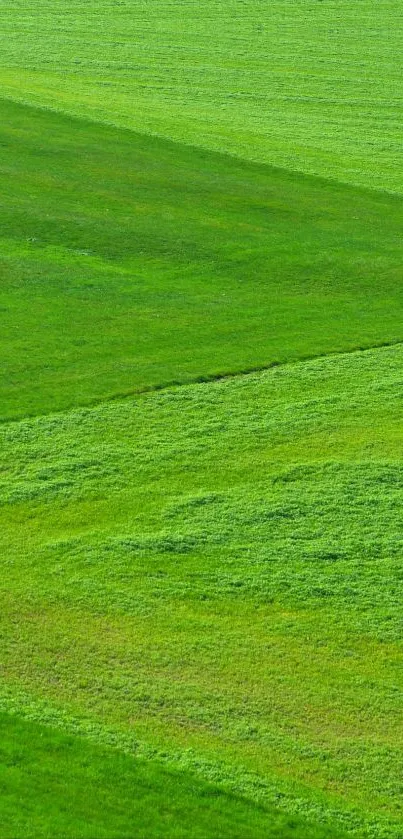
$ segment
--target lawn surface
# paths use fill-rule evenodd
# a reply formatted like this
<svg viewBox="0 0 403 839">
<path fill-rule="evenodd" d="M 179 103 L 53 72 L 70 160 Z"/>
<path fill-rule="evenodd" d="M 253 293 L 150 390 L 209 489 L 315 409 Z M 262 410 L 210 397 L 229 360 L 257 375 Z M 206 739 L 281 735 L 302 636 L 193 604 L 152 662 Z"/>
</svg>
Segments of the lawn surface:
<svg viewBox="0 0 403 839">
<path fill-rule="evenodd" d="M 342 0 L 246 0 L 151 0 L 85 0 L 15 0 L 0 5 L 0 86 L 6 96 L 59 109 L 197 145 L 346 181 L 401 192 L 403 188 L 402 122 L 403 20 L 400 0 L 360 0 L 359 4 Z"/>
<path fill-rule="evenodd" d="M 402 236 L 403 198 L 360 190 L 192 149 L 4 102 L 0 102 L 1 183 L 0 286 L 1 419 L 37 414 L 177 381 L 183 382 L 305 357 L 397 341 L 403 338 Z"/>
<path fill-rule="evenodd" d="M 120 839 L 124 837 L 184 839 L 190 836 L 201 839 L 265 839 L 330 839 L 336 835 L 324 827 L 310 825 L 297 818 L 287 818 L 274 811 L 269 811 L 220 790 L 211 784 L 200 782 L 188 774 L 169 772 L 155 763 L 140 761 L 117 751 L 90 745 L 81 738 L 63 735 L 56 730 L 2 714 L 0 718 L 0 745 L 1 839 L 14 839 L 18 835 L 30 839 L 62 837 L 74 839 Z"/>
<path fill-rule="evenodd" d="M 239 793 L 313 819 L 328 820 L 372 839 L 401 836 L 401 614 L 401 377 L 403 349 L 395 347 L 296 364 L 215 383 L 194 385 L 1 427 L 2 636 L 3 707 L 66 725 L 65 715 L 120 745 L 226 783 Z"/>
<path fill-rule="evenodd" d="M 402 74 L 403 20 L 398 0 L 347 2 L 304 0 L 175 2 L 18 0 L 0 6 L 0 596 L 0 839 L 120 836 L 316 839 L 346 834 L 361 839 L 402 839 L 402 467 Z"/>
</svg>

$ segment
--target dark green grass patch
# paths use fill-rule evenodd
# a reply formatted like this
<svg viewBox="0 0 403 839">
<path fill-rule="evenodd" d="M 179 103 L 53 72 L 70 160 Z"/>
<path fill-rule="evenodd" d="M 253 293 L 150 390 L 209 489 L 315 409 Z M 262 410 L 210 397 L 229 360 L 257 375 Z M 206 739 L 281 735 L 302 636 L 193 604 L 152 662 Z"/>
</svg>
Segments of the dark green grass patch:
<svg viewBox="0 0 403 839">
<path fill-rule="evenodd" d="M 264 167 L 57 115 L 0 102 L 1 186 L 0 297 L 1 417 L 9 418 L 46 412 L 175 381 L 183 382 L 320 354 L 397 341 L 402 338 L 402 200 Z"/>
<path fill-rule="evenodd" d="M 340 836 L 339 831 L 317 826 L 267 810 L 196 779 L 189 774 L 168 772 L 156 764 L 137 760 L 125 754 L 91 745 L 78 737 L 67 736 L 47 727 L 0 714 L 0 834 L 3 839 L 33 839 L 70 837 L 74 839 L 111 839 L 118 838 L 171 839 L 275 839 L 323 839 Z"/>
<path fill-rule="evenodd" d="M 401 642 L 402 548 L 401 394 L 403 349 L 396 347 L 312 361 L 219 382 L 189 386 L 50 416 L 1 425 L 0 499 L 2 706 L 26 711 L 43 721 L 43 706 L 53 709 L 55 722 L 63 726 L 66 713 L 95 727 L 96 738 L 111 730 L 116 742 L 134 741 L 138 753 L 189 769 L 287 812 L 348 827 L 351 834 L 373 839 L 400 839 L 402 758 L 402 646 Z"/>
</svg>

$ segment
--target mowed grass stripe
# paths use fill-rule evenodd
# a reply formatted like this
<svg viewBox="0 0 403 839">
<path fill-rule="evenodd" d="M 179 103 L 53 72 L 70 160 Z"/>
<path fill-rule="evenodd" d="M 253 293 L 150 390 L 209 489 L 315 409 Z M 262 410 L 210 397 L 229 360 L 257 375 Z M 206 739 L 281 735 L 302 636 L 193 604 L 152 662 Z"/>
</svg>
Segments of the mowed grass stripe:
<svg viewBox="0 0 403 839">
<path fill-rule="evenodd" d="M 354 836 L 399 838 L 401 834 L 401 573 L 402 445 L 401 400 L 402 346 L 280 367 L 266 373 L 164 391 L 134 399 L 1 426 L 0 507 L 3 695 L 8 693 L 8 707 L 40 713 L 41 703 L 56 709 L 61 726 L 67 714 L 113 734 L 117 742 L 135 741 L 138 751 L 232 784 L 234 789 L 304 816 L 315 814 L 346 826 Z"/>
<path fill-rule="evenodd" d="M 44 413 L 173 382 L 180 383 L 307 357 L 402 340 L 402 199 L 290 173 L 34 109 L 0 102 L 1 184 L 1 406 L 1 419 Z"/>
<path fill-rule="evenodd" d="M 282 815 L 274 810 L 268 810 L 199 780 L 187 773 L 168 771 L 155 763 L 142 761 L 116 751 L 95 746 L 78 737 L 64 734 L 54 729 L 0 713 L 0 781 L 1 789 L 0 812 L 2 839 L 42 839 L 46 837 L 62 837 L 74 839 L 121 839 L 125 838 L 164 839 L 260 839 L 328 839 L 341 836 L 339 831 Z"/>
<path fill-rule="evenodd" d="M 360 0 L 359 5 L 338 0 L 270 0 L 270 4 L 255 0 L 199 0 L 156 0 L 152 2 L 97 0 L 72 0 L 67 7 L 63 0 L 16 0 L 0 6 L 0 86 L 5 95 L 182 141 L 347 181 L 403 192 L 401 139 L 403 119 L 402 89 L 403 22 L 400 0 Z"/>
</svg>

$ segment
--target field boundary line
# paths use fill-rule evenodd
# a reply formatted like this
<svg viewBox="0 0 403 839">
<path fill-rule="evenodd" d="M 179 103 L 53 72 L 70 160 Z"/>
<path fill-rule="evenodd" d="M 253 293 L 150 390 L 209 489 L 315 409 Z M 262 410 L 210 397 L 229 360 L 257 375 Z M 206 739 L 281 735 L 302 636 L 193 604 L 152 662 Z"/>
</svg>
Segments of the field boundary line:
<svg viewBox="0 0 403 839">
<path fill-rule="evenodd" d="M 258 167 L 270 171 L 296 176 L 304 179 L 345 188 L 353 191 L 367 193 L 374 195 L 385 195 L 398 200 L 403 200 L 403 191 L 398 191 L 371 187 L 317 174 L 310 173 L 298 168 L 294 169 L 224 151 L 213 149 L 208 146 L 200 145 L 170 138 L 166 135 L 153 132 L 143 132 L 127 126 L 122 126 L 116 122 L 86 117 L 55 107 L 31 103 L 26 100 L 0 95 L 0 102 L 8 102 L 24 108 L 43 113 L 56 114 L 67 119 L 90 126 L 103 126 L 107 128 L 144 138 L 152 138 L 173 146 L 196 151 L 242 163 L 252 167 Z"/>
<path fill-rule="evenodd" d="M 184 382 L 173 380 L 164 383 L 153 385 L 147 385 L 129 390 L 115 393 L 83 403 L 77 403 L 69 407 L 57 409 L 40 414 L 26 414 L 20 417 L 5 419 L 0 419 L 0 427 L 12 425 L 31 420 L 71 413 L 77 410 L 88 410 L 95 409 L 101 405 L 122 401 L 137 397 L 143 397 L 169 390 L 177 390 L 204 384 L 213 384 L 217 382 L 250 376 L 279 368 L 292 367 L 323 359 L 330 359 L 345 356 L 356 355 L 403 345 L 403 338 L 395 341 L 386 341 L 365 347 L 358 347 L 348 350 L 337 350 L 327 353 L 307 355 L 300 358 L 286 361 L 273 361 L 268 363 L 234 371 L 229 371 L 195 376 L 194 378 Z"/>
</svg>

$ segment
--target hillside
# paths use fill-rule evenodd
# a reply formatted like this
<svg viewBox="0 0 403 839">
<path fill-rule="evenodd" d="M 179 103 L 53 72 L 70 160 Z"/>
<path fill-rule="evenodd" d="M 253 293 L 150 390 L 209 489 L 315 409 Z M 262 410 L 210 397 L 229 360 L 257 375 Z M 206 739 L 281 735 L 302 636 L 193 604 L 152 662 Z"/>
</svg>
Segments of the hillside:
<svg viewBox="0 0 403 839">
<path fill-rule="evenodd" d="M 199 384 L 2 427 L 1 541 L 6 573 L 2 578 L 3 706 L 46 716 L 63 725 L 66 713 L 98 725 L 98 737 L 112 729 L 117 743 L 134 738 L 143 756 L 156 756 L 231 784 L 236 791 L 270 802 L 281 801 L 283 809 L 362 828 L 366 837 L 401 836 L 398 820 L 401 770 L 400 617 L 401 388 L 402 350 L 401 346 L 303 363 L 212 384 Z"/>
<path fill-rule="evenodd" d="M 6 96 L 150 133 L 240 156 L 353 183 L 402 192 L 403 151 L 401 146 L 403 49 L 403 20 L 400 0 L 360 0 L 359 4 L 336 0 L 274 0 L 206 0 L 197 4 L 192 0 L 88 0 L 84 3 L 79 0 L 17 0 L 0 6 L 0 86 Z"/>
<path fill-rule="evenodd" d="M 1 837 L 14 837 L 18 834 L 34 839 L 41 835 L 54 836 L 111 839 L 122 836 L 169 837 L 184 839 L 190 835 L 196 839 L 223 837 L 230 839 L 255 839 L 263 836 L 267 839 L 304 839 L 308 835 L 313 839 L 329 839 L 335 835 L 322 826 L 316 826 L 294 817 L 288 818 L 271 809 L 264 808 L 225 792 L 213 785 L 197 781 L 192 775 L 162 769 L 157 763 L 141 761 L 115 750 L 95 746 L 76 736 L 67 736 L 54 729 L 4 715 L 0 716 L 0 777 L 2 786 Z"/>
<path fill-rule="evenodd" d="M 403 165 L 401 76 L 403 21 L 398 0 L 363 0 L 354 5 L 334 0 L 228 0 L 157 0 L 19 1 L 0 5 L 0 540 L 2 560 L 0 626 L 0 838 L 229 839 L 402 839 L 402 578 Z"/>
<path fill-rule="evenodd" d="M 4 102 L 0 102 L 0 141 L 2 145 L 0 295 L 2 321 L 1 418 L 22 417 L 176 382 L 186 382 L 317 355 L 402 341 L 402 246 L 403 198 L 348 187 L 181 146 Z"/>
</svg>

